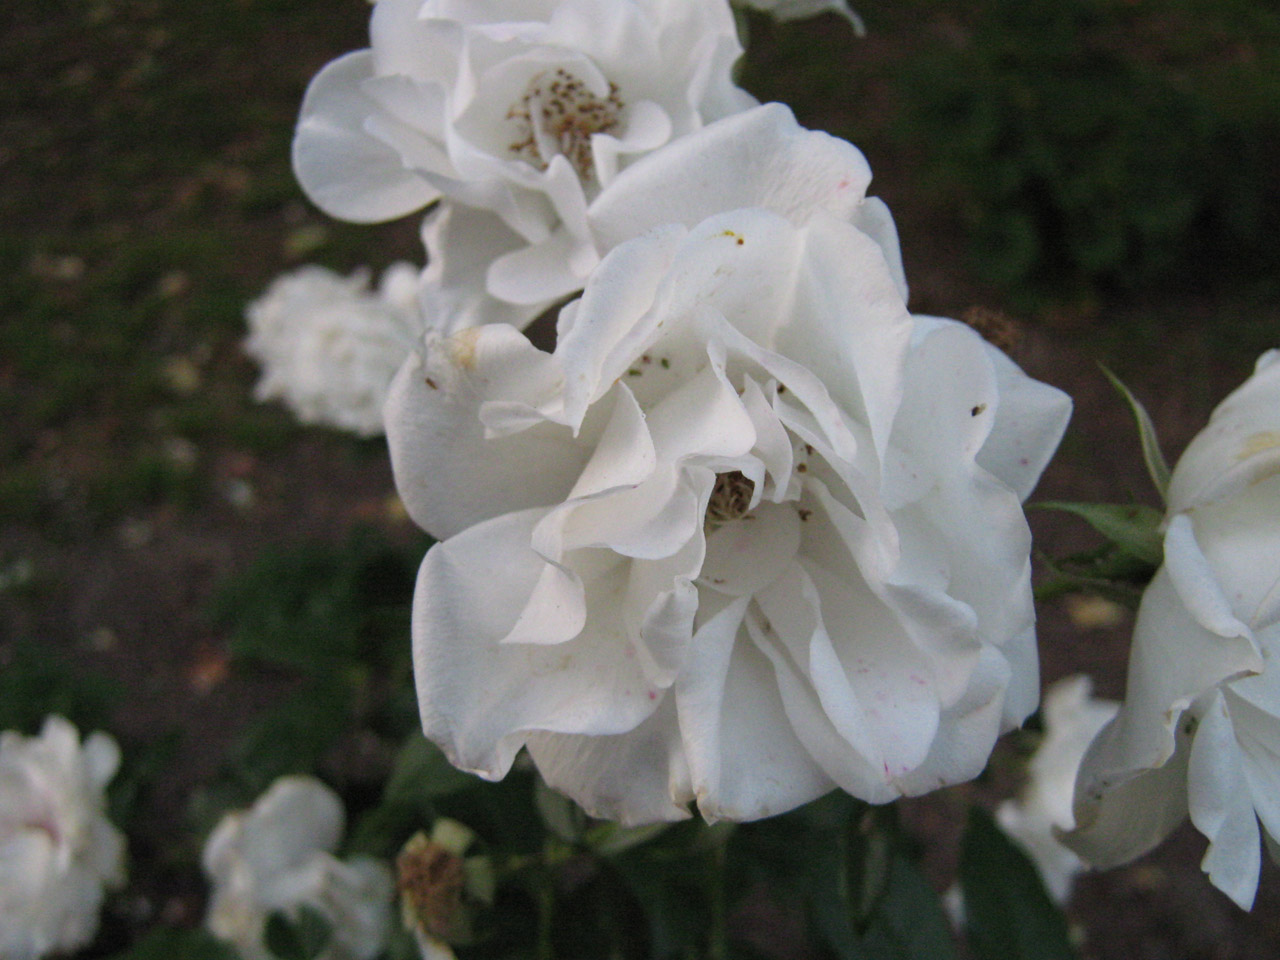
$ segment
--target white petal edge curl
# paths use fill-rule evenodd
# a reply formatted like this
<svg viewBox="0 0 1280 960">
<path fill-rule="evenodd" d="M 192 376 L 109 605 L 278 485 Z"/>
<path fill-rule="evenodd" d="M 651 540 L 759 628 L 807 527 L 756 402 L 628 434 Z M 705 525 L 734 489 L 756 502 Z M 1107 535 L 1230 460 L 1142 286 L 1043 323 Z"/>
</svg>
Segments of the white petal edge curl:
<svg viewBox="0 0 1280 960">
<path fill-rule="evenodd" d="M 656 226 L 678 223 L 690 227 L 715 214 L 736 208 L 759 207 L 780 215 L 801 226 L 819 209 L 841 219 L 851 219 L 864 199 L 871 176 L 865 157 L 852 145 L 824 133 L 803 129 L 788 108 L 780 104 L 767 104 L 711 123 L 696 135 L 682 138 L 632 164 L 592 203 L 587 216 L 599 248 L 607 250 Z M 888 236 L 879 229 L 877 240 Z"/>
<path fill-rule="evenodd" d="M 1280 349 L 1263 353 L 1256 364 L 1254 375 L 1219 404 L 1207 425 L 1191 442 L 1173 470 L 1168 491 L 1170 512 L 1181 512 L 1240 494 L 1244 489 L 1280 472 Z"/>
<path fill-rule="evenodd" d="M 304 99 L 293 147 L 293 165 L 296 176 L 312 202 L 329 215 L 358 223 L 373 223 L 400 217 L 420 208 L 440 196 L 437 189 L 403 164 L 398 152 L 365 133 L 364 123 L 375 107 L 360 91 L 360 84 L 372 76 L 372 54 L 365 50 L 351 53 L 332 61 L 314 78 Z"/>
<path fill-rule="evenodd" d="M 721 819 L 739 822 L 763 818 L 795 808 L 833 789 L 835 784 L 813 760 L 793 732 L 772 674 L 771 662 L 747 639 L 742 620 L 751 597 L 734 599 L 703 623 L 692 642 L 689 659 L 676 687 L 681 734 L 688 757 L 692 782 L 700 814 L 710 823 Z"/>
<path fill-rule="evenodd" d="M 1214 692 L 1201 707 L 1201 714 L 1189 755 L 1187 791 L 1190 819 L 1210 843 L 1201 865 L 1213 884 L 1225 893 L 1243 910 L 1251 909 L 1258 883 L 1261 860 L 1260 832 L 1242 759 L 1225 699 L 1221 692 Z"/>
<path fill-rule="evenodd" d="M 528 734 L 528 749 L 547 784 L 573 798 L 590 816 L 616 821 L 626 826 L 687 819 L 691 816 L 688 806 L 693 797 L 679 732 L 674 717 L 674 699 L 669 694 L 655 713 L 630 733 L 618 736 L 579 736 L 538 732 Z"/>
<path fill-rule="evenodd" d="M 414 596 L 413 633 L 415 676 L 424 731 L 459 768 L 495 780 L 504 776 L 531 731 L 599 736 L 626 733 L 633 730 L 655 710 L 662 693 L 650 684 L 630 647 L 624 626 L 611 611 L 618 591 L 599 584 L 589 592 L 586 625 L 578 638 L 552 645 L 501 642 L 516 624 L 546 563 L 530 546 L 535 527 L 547 510 L 525 510 L 488 520 L 433 546 L 422 564 Z M 503 575 L 501 586 L 494 589 L 499 564 Z M 605 577 L 625 576 L 625 570 L 616 569 Z"/>
<path fill-rule="evenodd" d="M 428 345 L 426 359 L 411 355 L 392 382 L 384 414 L 393 469 L 399 494 L 414 522 L 439 539 L 447 538 L 479 521 L 514 510 L 563 502 L 587 456 L 565 427 L 547 422 L 509 436 L 486 439 L 480 416 L 482 406 L 504 385 L 512 397 L 522 395 L 533 403 L 540 398 L 539 377 L 554 376 L 550 358 L 533 347 L 519 332 L 501 324 L 464 330 Z"/>
<path fill-rule="evenodd" d="M 1030 495 L 1061 440 L 1072 414 L 1072 400 L 1066 393 L 1055 387 L 1030 377 L 999 348 L 984 340 L 983 345 L 994 367 L 999 401 L 994 413 L 995 421 L 977 458 L 979 464 L 1014 490 L 1022 502 Z M 942 325 L 968 326 L 951 319 L 917 314 L 913 346 Z"/>
</svg>

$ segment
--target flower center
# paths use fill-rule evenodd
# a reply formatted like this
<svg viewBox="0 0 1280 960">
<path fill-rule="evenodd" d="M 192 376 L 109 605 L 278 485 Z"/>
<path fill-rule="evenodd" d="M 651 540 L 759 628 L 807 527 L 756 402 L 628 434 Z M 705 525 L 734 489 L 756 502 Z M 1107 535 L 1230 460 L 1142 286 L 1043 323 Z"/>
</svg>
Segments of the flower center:
<svg viewBox="0 0 1280 960">
<path fill-rule="evenodd" d="M 708 530 L 713 530 L 725 524 L 740 519 L 747 514 L 754 491 L 754 482 L 738 471 L 717 474 L 714 487 L 706 510 L 705 523 Z"/>
<path fill-rule="evenodd" d="M 616 128 L 623 105 L 616 84 L 610 83 L 608 96 L 603 99 L 595 95 L 581 80 L 561 67 L 549 72 L 540 72 L 534 76 L 520 101 L 509 110 L 507 118 L 516 121 L 520 138 L 510 144 L 511 152 L 541 170 L 546 170 L 552 158 L 558 154 L 566 157 L 584 182 L 595 176 L 590 136 Z"/>
<path fill-rule="evenodd" d="M 398 888 L 403 898 L 407 913 L 421 930 L 429 936 L 444 937 L 456 932 L 455 928 L 461 915 L 465 878 L 463 859 L 420 833 L 410 840 L 397 858 Z"/>
</svg>

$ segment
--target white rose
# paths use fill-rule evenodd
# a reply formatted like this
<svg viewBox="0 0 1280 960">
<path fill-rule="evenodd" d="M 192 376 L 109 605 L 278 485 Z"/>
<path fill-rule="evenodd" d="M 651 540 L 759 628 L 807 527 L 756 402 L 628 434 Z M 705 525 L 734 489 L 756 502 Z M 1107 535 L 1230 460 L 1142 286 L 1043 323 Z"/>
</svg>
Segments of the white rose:
<svg viewBox="0 0 1280 960">
<path fill-rule="evenodd" d="M 205 926 L 216 936 L 233 944 L 246 960 L 272 960 L 263 940 L 267 918 L 277 910 L 293 916 L 303 905 L 316 909 L 332 923 L 331 940 L 319 956 L 324 960 L 368 960 L 383 951 L 389 932 L 393 883 L 389 867 L 369 857 L 355 857 L 344 861 L 332 856 L 344 830 L 344 815 L 340 799 L 320 781 L 302 775 L 278 778 L 249 810 L 226 815 L 209 837 L 203 853 L 203 866 L 213 885 Z"/>
<path fill-rule="evenodd" d="M 693 799 L 706 819 L 745 820 L 783 812 L 838 786 L 876 803 L 966 779 L 982 770 L 996 736 L 1035 709 L 1038 682 L 1029 576 L 1029 533 L 1020 507 L 1061 436 L 1070 407 L 1064 394 L 1031 380 L 963 324 L 908 315 L 895 251 L 848 221 L 865 222 L 883 241 L 893 225 L 860 202 L 868 175 L 860 154 L 822 134 L 794 134 L 733 143 L 747 161 L 686 168 L 687 191 L 650 192 L 653 217 L 698 210 L 741 188 L 773 209 L 736 209 L 691 225 L 668 225 L 616 246 L 591 276 L 582 297 L 560 311 L 556 352 L 541 353 L 509 325 L 483 326 L 434 340 L 396 376 L 386 413 L 398 491 L 415 520 L 439 539 L 420 571 L 413 620 L 416 678 L 425 732 L 463 769 L 500 779 L 525 745 L 545 778 L 596 815 L 631 823 L 684 818 Z M 760 108 L 779 130 L 786 110 Z"/>
<path fill-rule="evenodd" d="M 1082 766 L 1075 799 L 1077 830 L 1066 839 L 1085 860 L 1102 867 L 1128 862 L 1155 846 L 1187 816 L 1211 842 L 1202 864 L 1212 883 L 1247 910 L 1255 895 L 1260 864 L 1259 818 L 1270 837 L 1280 839 L 1280 673 L 1268 664 L 1280 649 L 1280 350 L 1263 354 L 1252 377 L 1218 406 L 1204 430 L 1188 446 L 1169 480 L 1164 562 L 1143 597 L 1134 633 L 1125 701 L 1119 713 L 1093 743 Z"/>
<path fill-rule="evenodd" d="M 1046 690 L 1041 710 L 1045 733 L 1029 763 L 1027 781 L 1018 798 L 1003 802 L 996 811 L 996 818 L 1001 827 L 1023 847 L 1038 869 L 1049 893 L 1059 903 L 1065 903 L 1069 896 L 1073 879 L 1084 868 L 1079 858 L 1058 840 L 1058 831 L 1074 827 L 1072 803 L 1077 772 L 1086 749 L 1101 727 L 1115 715 L 1119 705 L 1112 701 L 1093 698 L 1090 694 L 1092 683 L 1086 675 L 1075 675 L 1058 681 Z"/>
<path fill-rule="evenodd" d="M 96 932 L 105 891 L 121 887 L 125 879 L 123 834 L 106 818 L 105 788 L 119 767 L 120 755 L 115 740 L 103 732 L 92 733 L 82 745 L 76 727 L 61 717 L 49 716 L 38 736 L 29 737 L 10 731 L 0 733 L 0 953 L 7 960 L 33 960 L 51 953 L 68 953 L 90 944 Z"/>
<path fill-rule="evenodd" d="M 853 222 L 880 245 L 904 300 L 907 293 L 896 229 L 884 203 L 865 194 L 872 176 L 862 153 L 845 141 L 800 127 L 788 108 L 777 103 L 758 106 L 723 119 L 646 156 L 624 170 L 591 204 L 586 214 L 593 249 L 603 253 L 649 229 L 672 223 L 694 224 L 717 212 L 742 206 L 762 207 L 802 223 L 818 209 Z M 543 305 L 564 289 L 579 290 L 597 261 L 592 259 L 563 281 L 556 278 L 561 266 L 554 263 L 515 263 L 503 261 L 502 252 L 518 247 L 521 241 L 490 212 L 443 203 L 424 223 L 423 237 L 430 255 L 421 295 L 433 331 L 444 335 L 484 323 L 503 322 L 522 327 L 528 318 L 513 302 L 531 297 Z M 542 288 L 549 276 L 554 288 Z"/>
<path fill-rule="evenodd" d="M 858 34 L 862 35 L 865 31 L 862 21 L 845 0 L 735 0 L 738 5 L 752 8 L 767 13 L 779 21 L 784 21 L 808 18 L 826 12 L 834 12 L 846 18 Z"/>
<path fill-rule="evenodd" d="M 262 297 L 250 303 L 246 312 L 250 332 L 243 347 L 262 366 L 262 374 L 255 388 L 256 400 L 281 399 L 303 423 L 332 425 L 367 437 L 382 433 L 381 409 L 392 377 L 421 337 L 423 326 L 418 299 L 418 270 L 404 262 L 388 267 L 376 292 L 369 291 L 369 273 L 361 269 L 347 279 L 319 266 L 306 266 L 277 278 Z"/>
<path fill-rule="evenodd" d="M 598 258 L 587 223 L 587 206 L 634 159 L 756 102 L 731 83 L 731 67 L 741 53 L 730 8 L 721 0 L 507 0 L 379 0 L 370 21 L 371 47 L 339 58 L 316 75 L 304 100 L 294 144 L 294 168 L 307 195 L 328 214 L 361 223 L 403 216 L 445 196 L 479 216 L 465 230 L 496 255 L 490 270 L 518 275 L 530 282 L 504 285 L 527 321 L 556 299 L 577 290 Z"/>
</svg>

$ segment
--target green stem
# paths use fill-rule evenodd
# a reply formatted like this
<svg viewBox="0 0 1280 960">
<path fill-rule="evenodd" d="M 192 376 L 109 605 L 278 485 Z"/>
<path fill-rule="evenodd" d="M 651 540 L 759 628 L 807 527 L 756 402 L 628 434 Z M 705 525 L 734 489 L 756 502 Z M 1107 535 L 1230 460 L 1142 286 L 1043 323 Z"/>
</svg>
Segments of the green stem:
<svg viewBox="0 0 1280 960">
<path fill-rule="evenodd" d="M 708 960 L 727 960 L 728 952 L 726 870 L 726 837 L 717 837 L 711 848 L 711 918 L 710 941 L 708 947 Z"/>
<path fill-rule="evenodd" d="M 555 953 L 552 938 L 552 927 L 554 916 L 554 892 L 552 875 L 545 871 L 540 878 L 538 893 L 538 925 L 537 960 L 554 960 Z"/>
</svg>

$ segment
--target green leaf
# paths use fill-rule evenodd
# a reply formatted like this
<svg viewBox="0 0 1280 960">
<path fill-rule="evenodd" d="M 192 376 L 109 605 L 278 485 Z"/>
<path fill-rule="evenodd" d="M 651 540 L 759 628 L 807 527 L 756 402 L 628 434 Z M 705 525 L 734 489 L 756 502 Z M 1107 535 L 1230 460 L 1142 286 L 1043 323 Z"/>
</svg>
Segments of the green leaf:
<svg viewBox="0 0 1280 960">
<path fill-rule="evenodd" d="M 415 549 L 412 560 L 390 546 L 379 532 L 359 529 L 340 544 L 308 544 L 264 552 L 249 567 L 220 584 L 209 612 L 216 623 L 229 633 L 229 649 L 235 657 L 271 663 L 313 673 L 327 673 L 356 661 L 374 662 L 408 654 L 404 639 L 418 553 Z"/>
<path fill-rule="evenodd" d="M 265 929 L 265 942 L 269 951 L 281 960 L 314 960 L 327 945 L 332 936 L 333 926 L 329 919 L 315 907 L 303 903 L 297 911 L 296 916 L 291 917 L 280 911 L 275 911 L 268 917 Z"/>
<path fill-rule="evenodd" d="M 1143 457 L 1149 474 L 1162 499 L 1166 499 L 1170 476 L 1170 470 L 1161 449 L 1155 427 L 1145 408 L 1127 386 L 1106 367 L 1102 366 L 1102 370 L 1112 384 L 1121 394 L 1130 406 L 1138 428 Z"/>
<path fill-rule="evenodd" d="M 152 930 L 126 950 L 111 956 L 108 960 L 173 960 L 177 958 L 184 960 L 240 960 L 239 955 L 232 947 L 214 938 L 212 934 L 200 928 L 186 929 L 159 927 Z"/>
<path fill-rule="evenodd" d="M 937 893 L 919 871 L 912 859 L 901 850 L 896 850 L 887 866 L 888 882 L 872 914 L 861 944 L 865 956 L 872 958 L 893 958 L 899 960 L 951 960 L 956 954 L 950 925 Z"/>
<path fill-rule="evenodd" d="M 0 650 L 0 729 L 16 730 L 29 734 L 37 734 L 48 714 L 55 713 L 66 718 L 76 725 L 83 737 L 104 727 L 115 703 L 121 698 L 124 691 L 114 682 L 95 674 L 75 669 L 79 655 L 71 648 L 46 642 L 19 640 L 6 651 Z"/>
<path fill-rule="evenodd" d="M 442 752 L 418 731 L 409 736 L 402 747 L 384 792 L 384 800 L 391 802 L 414 803 L 433 799 L 473 787 L 480 782 L 477 778 L 452 766 Z"/>
<path fill-rule="evenodd" d="M 665 822 L 632 827 L 627 827 L 611 822 L 602 822 L 594 825 L 587 829 L 583 839 L 587 846 L 596 854 L 603 857 L 614 857 L 653 840 L 669 830 L 673 824 Z"/>
<path fill-rule="evenodd" d="M 889 891 L 894 856 L 895 832 L 891 809 L 871 807 L 851 818 L 850 827 L 847 835 L 846 882 L 848 904 L 853 928 L 862 934 L 867 930 L 882 900 Z"/>
<path fill-rule="evenodd" d="M 1159 511 L 1144 505 L 1126 505 L 1052 501 L 1033 504 L 1035 508 L 1069 512 L 1085 520 L 1099 533 L 1134 556 L 1156 566 L 1163 562 L 1163 536 L 1159 530 L 1163 517 Z"/>
<path fill-rule="evenodd" d="M 587 825 L 587 817 L 580 807 L 566 796 L 552 789 L 540 777 L 535 782 L 534 793 L 535 805 L 542 823 L 550 833 L 564 842 L 576 845 L 583 840 Z"/>
<path fill-rule="evenodd" d="M 962 841 L 959 876 L 964 898 L 967 930 L 974 955 L 980 960 L 1075 960 L 1065 917 L 1051 900 L 1035 867 L 1023 852 L 1000 830 L 988 812 L 971 806 L 966 832 Z"/>
<path fill-rule="evenodd" d="M 352 721 L 354 691 L 340 677 L 315 679 L 257 720 L 232 747 L 228 760 L 231 768 L 248 789 L 251 797 L 261 792 L 275 778 L 285 774 L 313 772 L 323 758 L 347 730 Z"/>
</svg>

